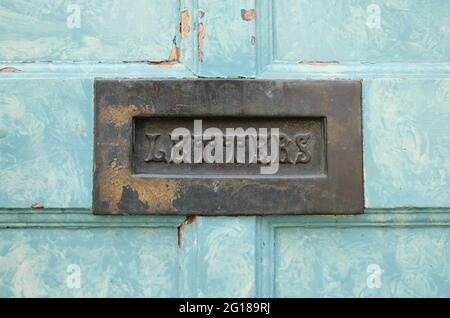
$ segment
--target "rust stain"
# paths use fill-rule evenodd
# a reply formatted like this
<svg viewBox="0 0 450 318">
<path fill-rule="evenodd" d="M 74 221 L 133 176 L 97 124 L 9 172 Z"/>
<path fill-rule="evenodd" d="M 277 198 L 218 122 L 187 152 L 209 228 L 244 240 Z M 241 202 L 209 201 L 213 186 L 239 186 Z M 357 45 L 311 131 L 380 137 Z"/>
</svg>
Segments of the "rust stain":
<svg viewBox="0 0 450 318">
<path fill-rule="evenodd" d="M 35 203 L 31 205 L 31 208 L 34 209 L 43 209 L 44 207 L 43 205 L 38 203 Z"/>
<path fill-rule="evenodd" d="M 250 21 L 256 18 L 256 14 L 254 9 L 247 10 L 245 9 L 241 9 L 241 18 L 245 21 Z"/>
<path fill-rule="evenodd" d="M 120 127 L 126 124 L 134 115 L 139 113 L 138 109 L 134 104 L 129 107 L 109 107 L 101 108 L 99 114 L 99 121 L 106 122 L 115 125 L 116 127 Z"/>
<path fill-rule="evenodd" d="M 251 43 L 254 47 L 256 44 L 256 36 L 252 36 L 251 39 Z"/>
<path fill-rule="evenodd" d="M 187 37 L 190 31 L 189 22 L 189 15 L 188 10 L 183 10 L 182 12 L 181 10 L 180 23 L 180 30 L 181 38 L 184 39 Z"/>
<path fill-rule="evenodd" d="M 146 60 L 142 60 L 140 61 L 122 61 L 122 63 L 127 64 L 147 64 L 150 62 Z"/>
<path fill-rule="evenodd" d="M 0 69 L 0 72 L 15 72 L 19 70 L 13 67 L 4 67 Z"/>
<path fill-rule="evenodd" d="M 109 203 L 111 207 L 118 210 L 118 205 L 120 201 L 122 194 L 122 188 L 125 184 L 122 182 L 121 178 L 127 178 L 129 172 L 115 159 L 110 163 L 110 167 L 104 173 L 99 176 L 100 181 L 103 185 L 100 190 L 101 197 Z"/>
<path fill-rule="evenodd" d="M 136 178 L 130 175 L 130 171 L 121 164 L 117 158 L 114 158 L 110 163 L 108 168 L 99 176 L 100 183 L 103 185 L 100 190 L 100 196 L 106 200 L 111 206 L 115 210 L 119 213 L 119 205 L 122 198 L 123 187 L 128 186 L 138 194 L 140 201 L 146 204 L 151 208 L 165 209 L 169 210 L 173 208 L 173 202 L 176 197 L 177 189 L 177 182 L 174 180 L 161 180 L 157 179 L 153 180 Z"/>
<path fill-rule="evenodd" d="M 198 51 L 198 60 L 201 62 L 203 62 L 203 55 L 204 57 L 203 50 L 203 41 L 205 36 L 205 32 L 203 23 L 199 23 L 198 26 L 198 41 L 197 45 Z"/>
<path fill-rule="evenodd" d="M 144 202 L 152 208 L 165 209 L 173 209 L 173 202 L 176 197 L 177 189 L 177 182 L 173 180 L 153 180 L 134 178 L 128 176 L 129 184 L 133 188 L 138 192 L 140 201 Z"/>
<path fill-rule="evenodd" d="M 318 66 L 323 66 L 339 64 L 339 61 L 301 61 L 298 63 L 303 64 Z"/>
</svg>

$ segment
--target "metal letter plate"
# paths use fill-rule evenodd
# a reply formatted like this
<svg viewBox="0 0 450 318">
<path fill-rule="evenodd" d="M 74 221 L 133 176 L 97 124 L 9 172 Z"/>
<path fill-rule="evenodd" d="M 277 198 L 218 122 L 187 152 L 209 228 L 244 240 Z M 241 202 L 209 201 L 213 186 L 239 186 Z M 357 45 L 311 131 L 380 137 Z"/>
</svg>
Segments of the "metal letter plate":
<svg viewBox="0 0 450 318">
<path fill-rule="evenodd" d="M 361 82 L 345 80 L 327 81 L 296 80 L 192 79 L 122 80 L 96 79 L 95 84 L 95 160 L 93 199 L 94 214 L 170 214 L 203 215 L 363 214 L 363 191 L 361 117 Z M 275 174 L 261 174 L 261 168 L 270 166 L 270 156 L 276 148 L 280 156 L 271 163 L 279 165 Z M 279 144 L 271 144 L 275 129 L 279 131 Z"/>
</svg>

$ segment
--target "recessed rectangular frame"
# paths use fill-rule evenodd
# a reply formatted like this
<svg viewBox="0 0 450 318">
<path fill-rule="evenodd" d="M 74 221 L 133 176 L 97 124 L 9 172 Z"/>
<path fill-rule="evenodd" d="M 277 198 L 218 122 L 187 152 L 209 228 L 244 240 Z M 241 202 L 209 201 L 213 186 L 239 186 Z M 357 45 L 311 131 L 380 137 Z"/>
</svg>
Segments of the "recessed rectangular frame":
<svg viewBox="0 0 450 318">
<path fill-rule="evenodd" d="M 361 108 L 361 82 L 354 80 L 261 80 L 239 79 L 95 79 L 95 90 L 94 168 L 93 213 L 98 214 L 234 215 L 336 214 L 363 214 L 364 201 L 363 184 Z M 321 118 L 325 124 L 325 147 L 324 158 L 326 174 L 308 175 L 295 177 L 278 175 L 243 176 L 209 175 L 179 176 L 133 174 L 133 135 L 135 119 L 144 117 L 163 118 L 190 118 L 195 119 L 243 117 L 250 122 L 255 118 Z"/>
<path fill-rule="evenodd" d="M 195 117 L 135 117 L 134 121 L 132 157 L 132 173 L 143 177 L 162 178 L 199 178 L 226 179 L 261 178 L 261 169 L 264 165 L 259 162 L 249 163 L 248 136 L 246 142 L 245 163 L 237 163 L 236 136 L 234 139 L 233 152 L 233 158 L 228 157 L 228 163 L 200 164 L 194 163 L 193 146 L 193 135 Z M 237 129 L 241 128 L 245 131 L 254 128 L 257 134 L 260 129 L 266 129 L 269 135 L 271 128 L 279 128 L 280 140 L 283 144 L 284 152 L 275 177 L 292 178 L 303 178 L 326 174 L 325 167 L 325 118 L 245 117 L 203 117 L 201 123 L 203 132 L 212 127 L 220 129 L 222 133 L 222 161 L 225 162 L 225 154 L 226 150 L 224 146 L 227 128 Z M 191 134 L 191 163 L 174 164 L 173 162 L 168 162 L 173 144 L 169 134 L 175 129 L 180 127 L 188 129 Z M 305 138 L 306 134 L 308 139 L 301 154 L 296 141 L 296 136 Z M 152 135 L 152 151 L 150 152 L 148 134 Z M 266 145 L 270 156 L 270 141 Z M 162 158 L 158 159 L 152 157 L 155 155 Z M 304 156 L 302 162 L 300 154 Z"/>
</svg>

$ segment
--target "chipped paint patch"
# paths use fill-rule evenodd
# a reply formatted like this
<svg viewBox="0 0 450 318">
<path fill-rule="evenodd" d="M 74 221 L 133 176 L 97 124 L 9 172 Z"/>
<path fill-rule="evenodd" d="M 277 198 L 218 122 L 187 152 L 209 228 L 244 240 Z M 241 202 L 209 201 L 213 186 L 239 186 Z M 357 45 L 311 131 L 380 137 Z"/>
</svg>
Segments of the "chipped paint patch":
<svg viewBox="0 0 450 318">
<path fill-rule="evenodd" d="M 0 69 L 0 72 L 13 72 L 20 71 L 17 68 L 11 67 L 4 67 Z"/>
<path fill-rule="evenodd" d="M 34 209 L 43 209 L 44 207 L 44 205 L 37 203 L 35 203 L 31 205 L 31 208 Z"/>
<path fill-rule="evenodd" d="M 203 23 L 199 23 L 198 26 L 198 41 L 197 45 L 198 51 L 198 60 L 201 62 L 203 62 L 203 56 L 204 58 L 203 49 L 203 42 L 205 35 L 205 31 Z"/>
<path fill-rule="evenodd" d="M 121 63 L 128 64 L 145 64 L 158 66 L 164 68 L 169 68 L 175 64 L 179 63 L 178 62 L 178 60 L 170 61 L 166 60 L 158 61 L 154 61 L 145 60 L 141 61 L 124 61 Z"/>
<path fill-rule="evenodd" d="M 194 223 L 196 219 L 196 216 L 194 215 L 190 215 L 192 216 L 187 216 L 185 222 L 185 224 L 189 225 L 190 224 Z"/>
<path fill-rule="evenodd" d="M 179 61 L 180 51 L 176 44 L 176 36 L 175 36 L 172 41 L 172 47 L 169 56 L 166 60 L 154 61 L 150 60 L 132 61 L 122 61 L 122 63 L 127 64 L 142 64 L 155 65 L 164 68 L 169 68 L 178 63 Z"/>
<path fill-rule="evenodd" d="M 181 38 L 183 39 L 187 38 L 190 31 L 189 22 L 189 14 L 188 10 L 182 10 L 180 16 L 180 30 Z"/>
<path fill-rule="evenodd" d="M 175 36 L 172 41 L 172 48 L 170 52 L 169 57 L 168 56 L 167 62 L 178 62 L 179 58 L 179 49 L 176 44 L 176 36 Z"/>
<path fill-rule="evenodd" d="M 323 66 L 334 65 L 339 64 L 339 61 L 300 61 L 299 64 L 313 65 L 316 66 Z"/>
<path fill-rule="evenodd" d="M 198 12 L 198 16 L 201 20 L 205 15 L 204 11 L 200 10 Z"/>
<path fill-rule="evenodd" d="M 162 68 L 169 68 L 178 63 L 178 60 L 173 60 L 175 61 L 149 61 L 148 63 L 149 65 L 153 65 L 158 66 Z"/>
<path fill-rule="evenodd" d="M 127 64 L 147 64 L 151 62 L 147 60 L 142 60 L 140 61 L 122 61 L 122 63 Z"/>
<path fill-rule="evenodd" d="M 256 36 L 251 36 L 251 43 L 254 47 L 256 44 Z"/>
<path fill-rule="evenodd" d="M 250 21 L 256 18 L 256 14 L 254 9 L 246 10 L 247 9 L 242 9 L 241 12 L 241 18 L 245 21 Z"/>
</svg>

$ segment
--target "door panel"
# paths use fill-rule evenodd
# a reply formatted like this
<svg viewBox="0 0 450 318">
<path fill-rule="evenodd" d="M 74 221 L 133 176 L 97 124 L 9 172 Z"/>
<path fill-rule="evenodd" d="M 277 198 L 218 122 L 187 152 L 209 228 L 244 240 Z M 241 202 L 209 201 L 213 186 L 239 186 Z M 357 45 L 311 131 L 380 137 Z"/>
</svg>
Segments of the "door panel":
<svg viewBox="0 0 450 318">
<path fill-rule="evenodd" d="M 135 0 L 131 3 L 125 0 L 116 0 L 105 2 L 100 1 L 84 0 L 78 1 L 33 0 L 29 1 L 2 1 L 0 8 L 2 18 L 0 22 L 0 61 L 26 61 L 30 62 L 47 61 L 100 61 L 104 62 L 119 61 L 166 60 L 171 52 L 174 38 L 178 31 L 177 24 L 179 20 L 178 10 L 180 5 L 178 0 L 165 1 L 163 6 L 159 1 Z"/>
<path fill-rule="evenodd" d="M 255 76 L 256 32 L 255 27 L 256 13 L 252 14 L 251 10 L 254 10 L 254 1 L 246 0 L 247 1 L 239 0 L 226 1 L 214 0 L 212 1 L 198 0 L 198 7 L 199 13 L 198 24 L 202 26 L 203 33 L 201 36 L 203 40 L 200 47 L 201 59 L 198 63 L 198 73 L 203 76 L 208 77 L 251 77 Z"/>
<path fill-rule="evenodd" d="M 449 256 L 449 232 L 434 228 L 426 228 L 419 230 L 408 228 L 355 228 L 333 229 L 276 228 L 275 235 L 273 259 L 274 265 L 274 296 L 279 297 L 436 297 L 447 294 L 450 281 L 450 272 L 447 264 Z M 368 270 L 372 266 L 378 266 L 382 270 L 380 288 L 370 288 Z"/>
<path fill-rule="evenodd" d="M 450 127 L 447 123 L 450 119 L 450 81 L 446 79 L 376 79 L 364 81 L 364 133 L 365 189 L 366 193 L 365 200 L 367 207 L 446 207 L 450 205 L 450 194 L 448 190 L 450 186 Z"/>
<path fill-rule="evenodd" d="M 172 234 L 176 232 L 176 228 L 137 228 L 130 230 L 126 228 L 98 228 L 89 230 L 38 229 L 0 230 L 0 245 L 2 273 L 0 277 L 0 297 L 118 297 L 126 295 L 137 295 L 147 297 L 165 297 L 178 295 L 178 247 L 176 241 L 172 239 Z M 69 288 L 67 283 L 74 265 L 79 267 L 82 288 Z"/>
<path fill-rule="evenodd" d="M 197 295 L 200 297 L 255 297 L 257 293 L 256 288 L 257 288 L 255 279 L 257 264 L 257 251 L 255 247 L 256 234 L 255 217 L 216 217 L 212 218 L 204 217 L 199 217 L 196 221 L 197 250 L 198 256 L 197 270 L 198 288 Z"/>
<path fill-rule="evenodd" d="M 373 1 L 365 0 L 311 1 L 307 0 L 293 1 L 277 1 L 272 1 L 273 37 L 275 39 L 274 56 L 276 60 L 293 63 L 304 61 L 373 62 L 448 62 L 449 41 L 450 33 L 448 25 L 450 2 L 440 0 L 419 0 L 413 1 L 393 0 Z"/>
<path fill-rule="evenodd" d="M 0 81 L 0 86 L 3 93 L 0 97 L 0 120 L 7 130 L 5 137 L 0 140 L 1 162 L 0 182 L 2 186 L 0 201 L 3 208 L 29 208 L 33 202 L 38 202 L 48 208 L 89 208 L 91 204 L 92 170 L 92 133 L 93 125 L 91 104 L 93 99 L 92 80 L 76 80 L 52 79 L 38 80 L 15 79 Z"/>
</svg>

